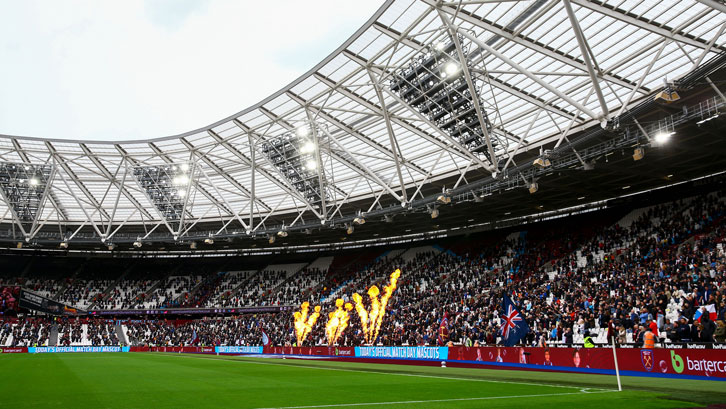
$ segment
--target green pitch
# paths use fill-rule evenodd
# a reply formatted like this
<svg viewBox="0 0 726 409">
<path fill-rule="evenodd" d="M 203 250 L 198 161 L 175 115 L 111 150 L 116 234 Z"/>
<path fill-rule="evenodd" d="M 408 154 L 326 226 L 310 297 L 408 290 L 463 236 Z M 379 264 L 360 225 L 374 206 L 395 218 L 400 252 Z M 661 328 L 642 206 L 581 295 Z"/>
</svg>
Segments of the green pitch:
<svg viewBox="0 0 726 409">
<path fill-rule="evenodd" d="M 192 355 L 141 353 L 78 353 L 74 354 L 0 355 L 0 406 L 10 408 L 40 407 L 85 408 L 313 408 L 441 408 L 552 407 L 603 408 L 626 407 L 649 408 L 676 408 L 726 402 L 726 382 L 717 382 L 623 377 L 624 392 L 615 392 L 615 378 L 611 376 L 515 371 L 387 365 L 301 360 L 262 359 Z"/>
</svg>

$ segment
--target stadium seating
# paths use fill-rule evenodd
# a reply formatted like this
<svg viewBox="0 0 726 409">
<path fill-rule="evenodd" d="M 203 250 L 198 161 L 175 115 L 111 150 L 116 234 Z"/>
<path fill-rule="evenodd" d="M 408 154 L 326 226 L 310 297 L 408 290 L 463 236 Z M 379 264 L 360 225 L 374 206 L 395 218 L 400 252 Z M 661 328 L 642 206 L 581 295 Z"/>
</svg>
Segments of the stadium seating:
<svg viewBox="0 0 726 409">
<path fill-rule="evenodd" d="M 143 278 L 139 275 L 117 271 L 118 277 L 91 278 L 89 274 L 75 274 L 50 280 L 43 276 L 3 277 L 3 283 L 21 283 L 24 287 L 39 294 L 82 309 L 104 309 L 196 307 L 298 306 L 304 301 L 323 306 L 323 313 L 307 343 L 326 344 L 322 327 L 337 298 L 349 301 L 354 291 L 363 294 L 372 285 L 385 286 L 393 269 L 404 270 L 391 302 L 377 342 L 386 345 L 431 345 L 442 342 L 496 344 L 501 320 L 499 313 L 502 294 L 508 294 L 521 308 L 532 330 L 524 342 L 531 345 L 580 343 L 588 331 L 598 344 L 607 344 L 614 336 L 619 343 L 636 343 L 648 318 L 656 322 L 661 342 L 712 341 L 709 334 L 702 334 L 693 318 L 698 307 L 714 303 L 720 321 L 726 311 L 725 192 L 714 192 L 671 202 L 623 211 L 602 211 L 459 239 L 387 250 L 374 248 L 353 254 L 336 254 L 298 263 L 272 264 L 259 269 L 197 274 L 175 272 Z M 290 312 L 188 320 L 125 322 L 120 326 L 100 320 L 64 320 L 57 323 L 41 318 L 7 319 L 0 323 L 0 346 L 40 344 L 79 345 L 111 345 L 128 342 L 141 345 L 240 345 L 260 343 L 262 328 L 276 345 L 295 343 Z M 355 346 L 363 342 L 357 315 L 352 312 L 350 328 L 338 342 Z M 449 317 L 448 339 L 439 339 L 439 325 L 445 314 Z M 688 329 L 678 331 L 677 324 L 685 316 Z"/>
</svg>

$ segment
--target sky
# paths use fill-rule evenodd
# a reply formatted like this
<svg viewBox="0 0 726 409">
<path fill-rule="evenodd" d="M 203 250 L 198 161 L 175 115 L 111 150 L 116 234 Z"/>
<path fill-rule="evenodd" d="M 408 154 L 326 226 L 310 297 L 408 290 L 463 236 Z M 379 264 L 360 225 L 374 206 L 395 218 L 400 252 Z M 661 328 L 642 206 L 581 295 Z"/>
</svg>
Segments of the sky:
<svg viewBox="0 0 726 409">
<path fill-rule="evenodd" d="M 21 0 L 0 0 L 0 134 L 49 138 L 115 141 L 154 138 L 178 134 L 203 127 L 242 110 L 280 89 L 310 69 L 338 47 L 374 14 L 384 0 L 286 0 L 264 1 L 232 0 Z"/>
</svg>

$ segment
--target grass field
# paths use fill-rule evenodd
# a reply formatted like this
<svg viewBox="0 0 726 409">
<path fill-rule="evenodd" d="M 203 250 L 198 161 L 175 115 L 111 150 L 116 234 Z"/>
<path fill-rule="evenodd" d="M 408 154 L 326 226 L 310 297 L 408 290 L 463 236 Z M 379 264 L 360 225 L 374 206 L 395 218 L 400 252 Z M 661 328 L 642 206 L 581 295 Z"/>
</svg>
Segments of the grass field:
<svg viewBox="0 0 726 409">
<path fill-rule="evenodd" d="M 14 408 L 37 407 L 92 408 L 202 408 L 213 407 L 236 408 L 423 408 L 570 407 L 605 408 L 626 407 L 649 408 L 673 408 L 699 406 L 715 403 L 726 403 L 726 383 L 722 382 L 623 377 L 624 392 L 615 391 L 615 378 L 611 376 L 515 371 L 369 364 L 305 360 L 291 360 L 150 353 L 78 353 L 74 354 L 34 354 L 0 355 L 0 407 Z"/>
</svg>

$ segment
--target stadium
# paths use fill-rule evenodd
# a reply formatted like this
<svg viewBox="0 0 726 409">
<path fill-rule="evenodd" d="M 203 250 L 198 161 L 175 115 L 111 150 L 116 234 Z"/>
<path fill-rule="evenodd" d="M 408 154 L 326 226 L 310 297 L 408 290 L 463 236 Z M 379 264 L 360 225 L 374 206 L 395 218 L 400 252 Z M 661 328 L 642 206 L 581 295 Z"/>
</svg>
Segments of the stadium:
<svg viewBox="0 0 726 409">
<path fill-rule="evenodd" d="M 258 102 L 209 125 L 177 135 L 132 140 L 64 139 L 49 135 L 0 135 L 0 407 L 144 407 L 333 408 L 628 407 L 651 408 L 718 407 L 726 403 L 726 117 L 726 5 L 720 0 L 385 0 L 365 23 L 308 71 Z"/>
</svg>

